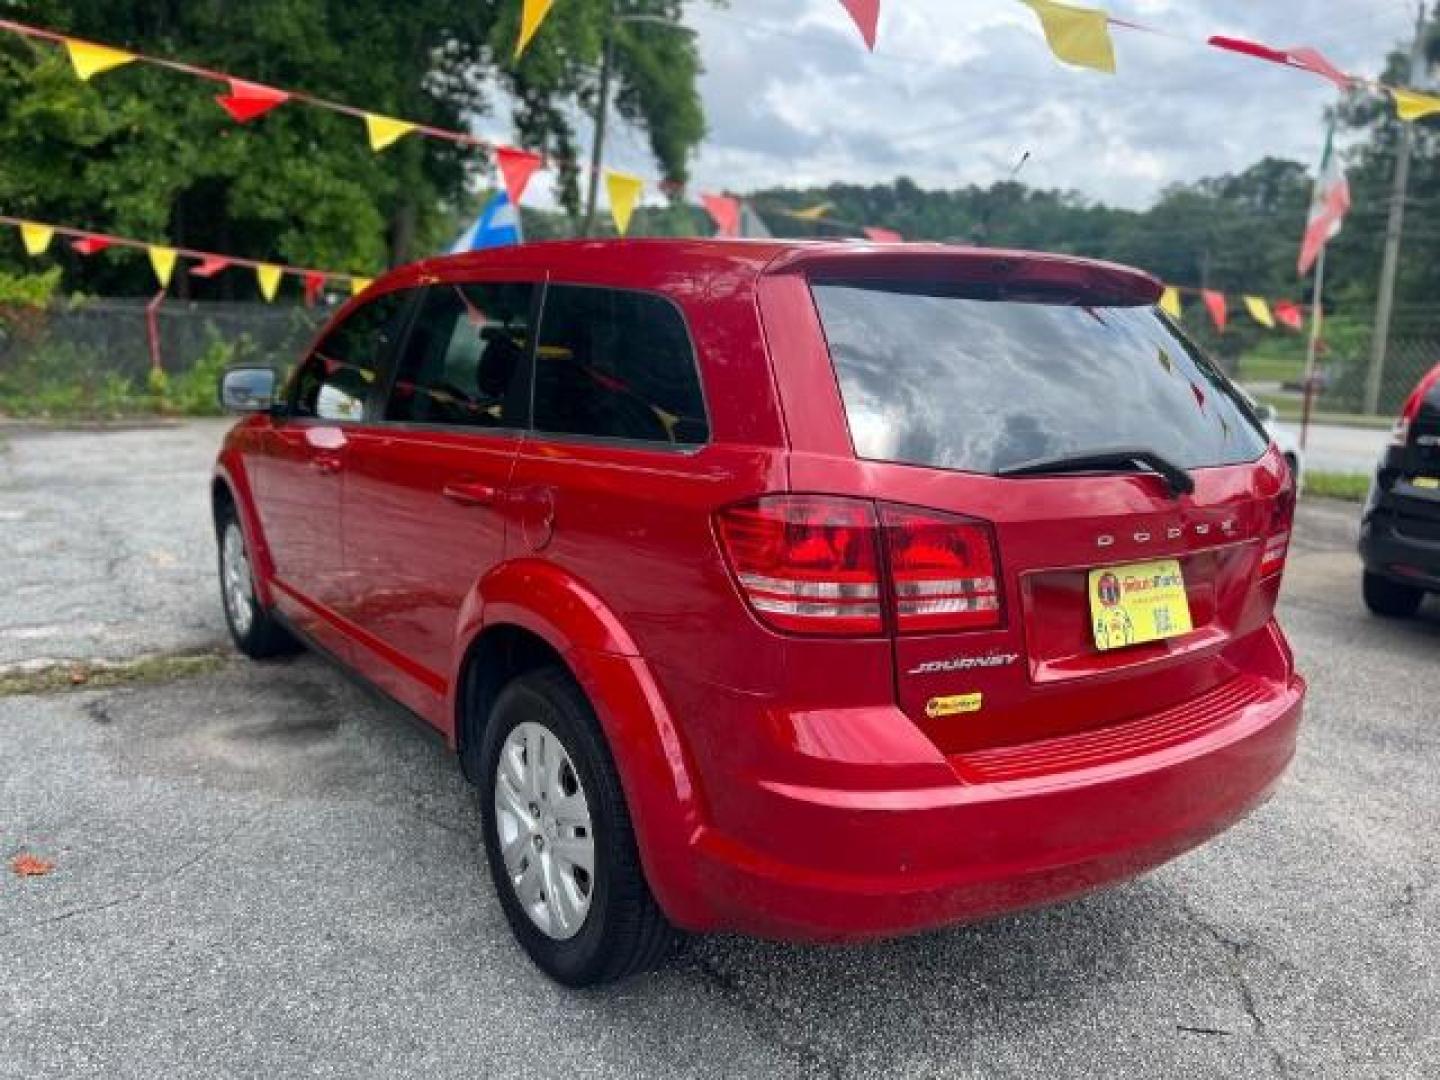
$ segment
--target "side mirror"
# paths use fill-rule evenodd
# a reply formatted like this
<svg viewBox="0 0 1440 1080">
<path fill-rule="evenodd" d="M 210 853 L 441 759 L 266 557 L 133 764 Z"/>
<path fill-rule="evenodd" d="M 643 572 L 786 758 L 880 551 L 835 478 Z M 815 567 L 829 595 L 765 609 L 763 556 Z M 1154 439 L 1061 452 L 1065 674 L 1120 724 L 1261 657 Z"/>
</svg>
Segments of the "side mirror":
<svg viewBox="0 0 1440 1080">
<path fill-rule="evenodd" d="M 220 387 L 220 404 L 225 411 L 235 413 L 254 413 L 269 412 L 273 408 L 279 382 L 279 374 L 275 369 L 268 367 L 238 367 L 226 370 L 222 376 Z"/>
</svg>

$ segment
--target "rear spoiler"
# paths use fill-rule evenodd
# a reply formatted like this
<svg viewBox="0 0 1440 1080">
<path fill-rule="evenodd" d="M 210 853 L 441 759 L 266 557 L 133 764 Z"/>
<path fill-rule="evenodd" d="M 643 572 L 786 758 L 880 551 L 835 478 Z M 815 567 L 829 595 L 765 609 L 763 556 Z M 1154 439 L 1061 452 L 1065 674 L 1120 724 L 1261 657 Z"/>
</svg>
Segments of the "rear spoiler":
<svg viewBox="0 0 1440 1080">
<path fill-rule="evenodd" d="M 767 275 L 799 273 L 811 278 L 898 282 L 919 280 L 1055 292 L 1078 302 L 1100 305 L 1138 306 L 1158 303 L 1164 289 L 1159 280 L 1144 272 L 1116 264 L 1070 256 L 1004 250 L 925 245 L 826 245 L 789 250 L 776 258 L 763 272 Z"/>
</svg>

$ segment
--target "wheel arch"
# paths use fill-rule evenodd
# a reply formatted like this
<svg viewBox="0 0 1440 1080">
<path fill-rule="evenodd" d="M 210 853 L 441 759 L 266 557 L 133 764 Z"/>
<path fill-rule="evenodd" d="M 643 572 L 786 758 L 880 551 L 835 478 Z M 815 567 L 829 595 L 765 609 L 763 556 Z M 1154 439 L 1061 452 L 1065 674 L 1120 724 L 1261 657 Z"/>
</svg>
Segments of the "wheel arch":
<svg viewBox="0 0 1440 1080">
<path fill-rule="evenodd" d="M 222 463 L 217 465 L 212 476 L 210 495 L 212 518 L 218 532 L 219 513 L 227 505 L 234 510 L 245 537 L 255 575 L 257 597 L 262 605 L 269 607 L 275 603 L 271 583 L 274 572 L 274 565 L 256 511 L 252 490 L 243 471 L 233 471 Z"/>
<path fill-rule="evenodd" d="M 691 841 L 703 829 L 705 814 L 695 769 L 654 675 L 615 616 L 599 599 L 552 564 L 527 560 L 496 569 L 480 586 L 475 622 L 457 666 L 452 705 L 454 740 L 464 773 L 473 781 L 489 709 L 507 681 L 539 665 L 556 664 L 573 677 L 594 710 L 619 775 L 636 834 L 641 860 L 654 894 L 671 921 L 683 927 L 701 927 L 710 921 L 695 882 Z"/>
</svg>

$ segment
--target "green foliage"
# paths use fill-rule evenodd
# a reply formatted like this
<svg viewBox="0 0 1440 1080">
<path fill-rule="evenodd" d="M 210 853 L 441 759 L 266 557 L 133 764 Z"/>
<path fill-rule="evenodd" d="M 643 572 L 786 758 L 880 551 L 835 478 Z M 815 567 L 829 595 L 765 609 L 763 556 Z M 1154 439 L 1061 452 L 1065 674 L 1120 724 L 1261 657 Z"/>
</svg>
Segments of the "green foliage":
<svg viewBox="0 0 1440 1080">
<path fill-rule="evenodd" d="M 33 308 L 42 308 L 50 302 L 60 284 L 61 272 L 57 266 L 38 274 L 14 274 L 0 271 L 0 326 L 5 325 L 5 309 L 10 307 Z"/>
<path fill-rule="evenodd" d="M 1367 496 L 1371 480 L 1369 473 L 1347 473 L 1312 471 L 1306 471 L 1303 495 L 1308 498 L 1329 498 L 1362 503 Z"/>
<path fill-rule="evenodd" d="M 61 49 L 0 34 L 0 205 L 13 215 L 240 256 L 365 274 L 441 249 L 452 237 L 452 215 L 479 178 L 490 176 L 488 155 L 479 150 L 412 135 L 378 156 L 370 151 L 361 120 L 291 104 L 241 128 L 215 104 L 216 85 L 137 63 L 79 82 Z M 570 0 L 548 20 L 521 64 L 512 62 L 519 0 L 245 0 L 124 0 L 30 0 L 19 17 L 61 32 L 196 64 L 439 127 L 462 130 L 491 111 L 498 88 L 514 94 L 519 140 L 562 162 L 561 193 L 573 210 L 576 196 L 574 107 L 589 109 L 612 0 Z M 618 109 L 646 130 L 666 176 L 681 180 L 705 128 L 696 87 L 700 62 L 691 37 L 671 26 L 626 22 L 617 31 Z M 148 294 L 155 283 L 143 253 L 113 253 L 83 261 L 57 246 L 67 286 L 102 295 Z M 254 297 L 250 276 L 231 272 L 207 284 L 177 274 L 175 289 L 182 295 Z M 627 0 L 624 11 L 678 26 L 684 13 L 679 0 Z M 0 266 L 24 264 L 18 239 L 0 236 Z"/>
<path fill-rule="evenodd" d="M 207 328 L 205 348 L 195 364 L 177 375 L 150 368 L 141 379 L 132 378 L 115 369 L 108 350 L 71 341 L 42 338 L 8 354 L 0 364 L 0 416 L 41 419 L 112 420 L 144 415 L 219 416 L 218 384 L 224 369 L 238 364 L 265 362 L 264 354 L 247 334 L 225 340 L 213 326 Z"/>
</svg>

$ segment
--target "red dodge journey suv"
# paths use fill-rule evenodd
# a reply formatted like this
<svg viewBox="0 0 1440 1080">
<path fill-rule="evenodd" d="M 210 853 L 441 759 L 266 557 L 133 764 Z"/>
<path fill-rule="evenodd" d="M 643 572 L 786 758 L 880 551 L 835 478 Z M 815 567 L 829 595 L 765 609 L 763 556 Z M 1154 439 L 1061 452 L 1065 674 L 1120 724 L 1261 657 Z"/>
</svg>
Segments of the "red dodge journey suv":
<svg viewBox="0 0 1440 1080">
<path fill-rule="evenodd" d="M 1141 873 L 1221 832 L 1268 796 L 1292 756 L 1305 688 L 1274 615 L 1295 504 L 1291 475 L 1239 392 L 1156 308 L 1158 282 L 1136 271 L 1070 257 L 924 246 L 665 240 L 544 244 L 429 261 L 391 273 L 342 310 L 283 388 L 270 368 L 232 369 L 223 380 L 226 405 L 251 414 L 225 440 L 212 487 L 224 607 L 238 647 L 258 659 L 306 642 L 356 672 L 442 733 L 480 793 L 485 848 L 500 902 L 521 944 L 545 972 L 572 986 L 614 979 L 657 964 L 682 929 L 825 941 L 903 934 L 1058 900 Z"/>
</svg>

